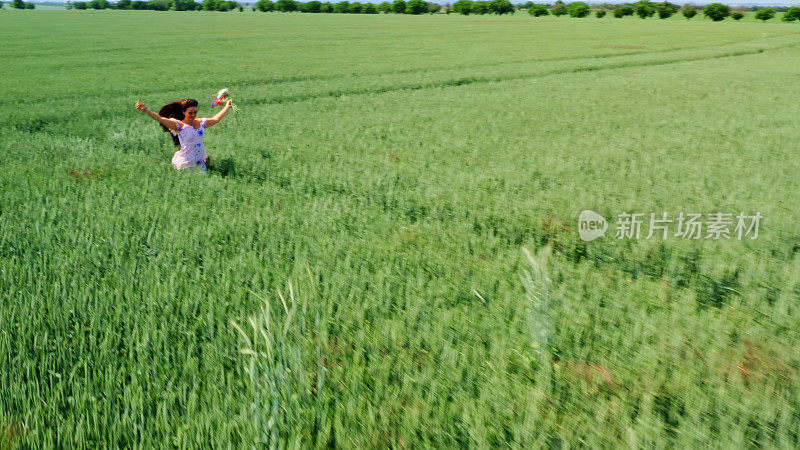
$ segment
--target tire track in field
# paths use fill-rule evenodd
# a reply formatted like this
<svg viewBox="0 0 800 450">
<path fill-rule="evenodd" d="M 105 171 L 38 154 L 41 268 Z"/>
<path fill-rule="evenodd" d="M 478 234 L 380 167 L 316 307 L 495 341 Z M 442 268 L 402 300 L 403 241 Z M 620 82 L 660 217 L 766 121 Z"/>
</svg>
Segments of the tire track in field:
<svg viewBox="0 0 800 450">
<path fill-rule="evenodd" d="M 707 61 L 731 57 L 752 55 L 779 49 L 799 46 L 800 43 L 794 42 L 772 47 L 730 51 L 714 54 L 699 55 L 659 60 L 629 61 L 600 65 L 590 64 L 533 72 L 518 73 L 505 75 L 462 77 L 422 83 L 397 84 L 373 87 L 332 89 L 322 92 L 307 93 L 247 100 L 238 104 L 242 106 L 251 106 L 276 105 L 286 103 L 294 103 L 319 99 L 333 98 L 350 95 L 372 95 L 402 91 L 413 91 L 506 81 L 542 78 L 553 75 L 590 72 L 608 70 L 676 64 L 686 62 Z M 17 131 L 32 133 L 47 131 L 64 123 L 76 120 L 61 114 L 55 114 L 50 116 L 42 116 L 15 121 L 10 118 L 5 122 Z M 94 121 L 109 117 L 117 112 L 114 108 L 109 107 L 82 114 L 80 120 Z"/>
<path fill-rule="evenodd" d="M 460 70 L 501 66 L 511 64 L 549 62 L 553 62 L 595 58 L 602 59 L 622 56 L 668 52 L 695 49 L 714 46 L 681 47 L 650 51 L 638 51 L 624 52 L 602 55 L 567 56 L 536 59 L 519 59 L 495 62 L 422 67 L 381 71 L 373 71 L 358 73 L 317 74 L 281 76 L 256 79 L 252 78 L 230 82 L 226 84 L 231 87 L 252 87 L 274 85 L 301 82 L 326 81 L 342 79 L 350 77 L 356 78 L 361 77 L 412 74 L 443 70 Z M 7 104 L 34 104 L 60 100 L 67 100 L 76 97 L 73 93 L 31 99 L 30 96 L 22 102 L 0 99 L 0 106 Z M 137 95 L 130 89 L 113 89 L 102 92 L 103 96 L 116 96 Z M 217 90 L 219 83 L 198 83 L 192 88 L 200 89 Z M 161 95 L 173 92 L 173 90 L 151 90 L 146 94 L 152 96 Z M 727 45 L 745 42 L 746 40 L 720 44 Z M 72 67 L 69 62 L 60 65 L 66 67 Z M 94 66 L 96 63 L 85 63 L 86 67 Z M 124 63 L 114 63 L 111 65 L 128 65 Z M 60 66 L 54 66 L 48 69 L 56 69 Z"/>
<path fill-rule="evenodd" d="M 751 41 L 747 40 L 732 41 L 719 44 L 711 44 L 698 46 L 676 47 L 666 49 L 647 51 L 633 51 L 599 55 L 565 56 L 534 59 L 519 59 L 503 61 L 472 64 L 461 64 L 446 66 L 433 66 L 418 68 L 411 68 L 386 71 L 378 71 L 348 74 L 324 74 L 301 76 L 279 77 L 260 81 L 246 80 L 231 83 L 232 86 L 244 86 L 244 87 L 307 81 L 324 81 L 349 77 L 356 77 L 409 74 L 443 70 L 458 70 L 489 67 L 494 67 L 512 64 L 551 62 L 585 59 L 604 59 L 623 56 L 664 53 L 743 43 Z"/>
<path fill-rule="evenodd" d="M 421 67 L 383 71 L 376 71 L 357 73 L 319 74 L 285 76 L 257 79 L 252 78 L 229 82 L 227 86 L 240 87 L 251 87 L 286 84 L 290 83 L 337 80 L 352 77 L 356 79 L 362 77 L 399 75 L 451 70 L 465 70 L 526 63 L 530 64 L 588 59 L 602 60 L 619 57 L 656 54 L 709 48 L 733 45 L 751 42 L 751 38 L 721 43 L 695 46 L 676 47 L 657 50 L 641 50 L 598 55 L 568 56 L 551 57 L 535 59 L 522 58 L 518 59 L 474 64 L 461 64 Z M 0 107 L 9 104 L 31 104 L 73 99 L 76 94 L 72 93 L 58 95 L 52 95 L 39 98 L 28 98 L 22 101 L 0 99 Z M 103 96 L 129 96 L 138 94 L 130 89 L 113 89 L 102 92 Z M 210 91 L 218 89 L 219 83 L 215 82 L 193 85 L 193 89 L 206 89 Z M 169 94 L 172 90 L 148 91 L 147 95 L 151 96 Z M 782 38 L 787 35 L 778 35 L 767 39 Z"/>
<path fill-rule="evenodd" d="M 228 85 L 246 87 L 309 81 L 325 81 L 353 77 L 359 77 L 397 75 L 421 73 L 433 71 L 458 70 L 492 67 L 497 67 L 505 65 L 529 63 L 556 62 L 586 59 L 606 59 L 624 56 L 629 56 L 676 52 L 686 50 L 691 50 L 727 46 L 751 42 L 753 39 L 743 39 L 714 44 L 678 47 L 656 50 L 641 50 L 598 55 L 564 56 L 533 59 L 526 58 L 494 62 L 471 64 L 460 64 L 440 66 L 433 66 L 382 71 L 342 74 L 326 74 L 287 76 L 256 80 L 249 80 L 233 81 Z M 788 33 L 784 35 L 773 36 L 766 39 L 779 39 L 787 36 L 796 35 L 796 33 Z"/>
<path fill-rule="evenodd" d="M 275 97 L 258 100 L 250 100 L 240 105 L 269 105 L 298 102 L 326 98 L 333 98 L 348 95 L 361 95 L 378 94 L 399 91 L 411 91 L 476 84 L 517 80 L 541 78 L 553 75 L 641 67 L 656 66 L 719 59 L 731 57 L 751 55 L 784 48 L 800 46 L 799 42 L 768 48 L 761 48 L 750 50 L 730 51 L 715 55 L 691 56 L 655 61 L 632 61 L 603 65 L 589 65 L 550 70 L 532 73 L 525 73 L 508 75 L 465 77 L 435 82 L 386 86 L 374 88 L 339 89 L 317 94 L 303 94 L 280 97 Z"/>
</svg>

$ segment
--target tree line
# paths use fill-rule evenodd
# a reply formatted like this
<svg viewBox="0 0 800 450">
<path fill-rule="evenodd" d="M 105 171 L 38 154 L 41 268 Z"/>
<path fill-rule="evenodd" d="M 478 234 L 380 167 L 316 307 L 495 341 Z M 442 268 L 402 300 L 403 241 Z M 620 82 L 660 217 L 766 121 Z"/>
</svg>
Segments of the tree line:
<svg viewBox="0 0 800 450">
<path fill-rule="evenodd" d="M 34 3 L 30 2 L 25 2 L 22 0 L 12 0 L 9 5 L 11 8 L 18 9 L 35 9 L 35 7 Z M 3 2 L 0 2 L 0 9 L 4 8 L 3 7 Z"/>
<path fill-rule="evenodd" d="M 336 3 L 315 1 L 303 2 L 292 0 L 260 0 L 253 7 L 254 11 L 273 12 L 334 13 L 365 14 L 392 13 L 397 14 L 410 14 L 415 15 L 440 12 L 444 8 L 446 13 L 451 11 L 448 3 L 446 6 L 422 0 L 396 0 L 392 2 L 387 1 L 379 4 L 342 1 Z M 165 11 L 169 10 L 186 11 L 230 11 L 236 9 L 243 11 L 243 5 L 231 0 L 205 0 L 201 3 L 190 0 L 120 0 L 114 3 L 104 0 L 94 0 L 87 2 L 67 2 L 67 9 L 87 10 L 85 9 L 148 10 Z M 499 14 L 514 12 L 514 6 L 507 0 L 491 0 L 483 3 L 487 3 L 487 11 Z"/>
<path fill-rule="evenodd" d="M 118 2 L 112 3 L 107 0 L 93 0 L 89 2 L 67 2 L 66 9 L 74 9 L 81 10 L 92 9 L 101 10 L 105 9 L 128 10 L 145 10 L 166 11 L 170 10 L 181 11 L 229 11 L 237 9 L 243 12 L 243 6 L 235 1 L 229 0 L 205 0 L 202 4 L 192 0 L 151 0 L 147 1 L 139 0 L 119 0 Z"/>
<path fill-rule="evenodd" d="M 380 13 L 413 14 L 435 13 L 442 10 L 442 5 L 422 0 L 396 0 L 392 3 L 386 2 L 379 4 L 342 1 L 337 3 L 315 1 L 301 2 L 293 0 L 261 0 L 253 6 L 254 11 L 272 12 L 270 11 L 283 12 L 325 13 L 376 14 Z M 112 3 L 107 0 L 93 0 L 88 2 L 67 2 L 67 9 L 87 10 L 85 9 L 149 10 L 165 11 L 169 10 L 184 11 L 220 11 L 243 10 L 243 5 L 231 0 L 205 0 L 201 3 L 190 0 L 122 0 Z M 505 8 L 513 12 L 514 8 L 508 0 L 491 0 L 493 4 L 501 3 L 506 4 Z"/>
<path fill-rule="evenodd" d="M 379 4 L 342 1 L 337 3 L 323 2 L 313 0 L 305 3 L 292 0 L 279 0 L 275 2 L 268 0 L 260 0 L 254 5 L 255 10 L 266 12 L 276 11 L 281 12 L 290 12 L 297 11 L 307 13 L 334 13 L 367 14 L 387 13 L 416 15 L 440 12 L 444 8 L 445 12 L 449 12 L 449 5 L 442 5 L 422 0 L 396 0 L 392 2 L 385 1 Z M 507 0 L 492 0 L 496 2 L 503 2 L 510 4 Z"/>
<path fill-rule="evenodd" d="M 593 14 L 598 18 L 603 18 L 609 11 L 616 19 L 634 15 L 644 19 L 655 16 L 661 19 L 666 19 L 680 12 L 686 19 L 693 19 L 701 10 L 705 17 L 714 21 L 721 21 L 728 17 L 738 21 L 744 17 L 743 13 L 721 3 L 713 3 L 700 8 L 687 4 L 682 7 L 667 1 L 659 3 L 644 0 L 616 5 L 604 4 L 594 9 L 585 2 L 572 2 L 567 4 L 560 0 L 552 4 L 538 4 L 531 1 L 514 5 L 509 0 L 461 0 L 443 5 L 422 0 L 403 0 L 385 1 L 379 4 L 342 1 L 335 3 L 314 0 L 306 2 L 291 0 L 259 0 L 253 7 L 254 11 L 273 12 L 372 14 L 386 13 L 419 15 L 441 12 L 467 15 L 498 14 L 511 14 L 520 9 L 535 17 L 550 15 L 583 18 Z M 177 11 L 243 11 L 243 5 L 231 0 L 205 0 L 201 3 L 191 0 L 122 0 L 112 3 L 107 0 L 93 0 L 89 2 L 67 2 L 67 9 L 99 9 Z M 766 21 L 775 17 L 777 12 L 785 12 L 780 19 L 786 22 L 800 21 L 800 6 L 760 8 L 753 5 L 754 17 L 758 20 Z M 35 5 L 19 0 L 12 0 L 10 7 L 18 9 L 33 9 Z"/>
<path fill-rule="evenodd" d="M 682 7 L 667 1 L 660 3 L 645 1 L 639 1 L 631 4 L 626 3 L 618 5 L 602 5 L 595 13 L 596 17 L 601 18 L 606 15 L 606 7 L 610 10 L 615 18 L 621 18 L 635 15 L 643 19 L 657 15 L 661 19 L 667 19 L 680 11 L 686 19 L 691 19 L 697 15 L 698 9 L 688 4 Z M 553 5 L 528 2 L 521 5 L 531 15 L 537 17 L 548 15 L 560 16 L 565 15 L 572 17 L 581 18 L 590 15 L 592 10 L 589 5 L 583 2 L 575 2 L 567 4 L 560 0 Z M 766 21 L 775 17 L 777 11 L 783 10 L 785 12 L 781 19 L 786 22 L 800 21 L 800 7 L 795 6 L 783 8 L 761 8 L 755 6 L 751 9 L 755 11 L 754 17 L 758 20 Z M 721 21 L 728 17 L 738 20 L 744 18 L 744 13 L 738 10 L 734 11 L 727 5 L 720 3 L 713 3 L 702 7 L 703 15 L 713 21 Z M 470 3 L 477 3 L 467 0 L 461 0 L 455 4 L 462 3 L 466 4 L 457 11 L 464 14 L 476 13 L 468 7 Z"/>
</svg>

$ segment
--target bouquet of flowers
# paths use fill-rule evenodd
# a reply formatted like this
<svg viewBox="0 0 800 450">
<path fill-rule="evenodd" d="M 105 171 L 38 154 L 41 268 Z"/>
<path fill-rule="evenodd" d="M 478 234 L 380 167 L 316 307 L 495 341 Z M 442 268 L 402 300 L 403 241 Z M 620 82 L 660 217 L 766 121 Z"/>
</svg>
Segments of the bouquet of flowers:
<svg viewBox="0 0 800 450">
<path fill-rule="evenodd" d="M 222 88 L 214 97 L 211 106 L 212 108 L 224 104 L 228 99 L 233 100 L 227 88 Z M 232 102 L 231 105 L 233 110 L 238 113 L 239 111 L 238 107 Z"/>
</svg>

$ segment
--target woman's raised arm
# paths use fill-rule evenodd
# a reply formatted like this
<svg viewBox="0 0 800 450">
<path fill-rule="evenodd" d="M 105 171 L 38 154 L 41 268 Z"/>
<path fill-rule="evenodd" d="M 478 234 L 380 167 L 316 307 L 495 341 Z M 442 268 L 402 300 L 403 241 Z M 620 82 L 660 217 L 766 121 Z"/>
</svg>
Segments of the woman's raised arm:
<svg viewBox="0 0 800 450">
<path fill-rule="evenodd" d="M 224 107 L 221 111 L 211 118 L 206 119 L 206 127 L 212 126 L 220 121 L 232 107 L 232 101 L 233 100 L 229 99 Z"/>
<path fill-rule="evenodd" d="M 178 131 L 177 124 L 177 120 L 172 118 L 165 118 L 147 108 L 142 102 L 138 101 L 135 104 L 136 109 L 143 111 L 152 118 L 160 123 L 167 128 L 174 131 Z"/>
</svg>

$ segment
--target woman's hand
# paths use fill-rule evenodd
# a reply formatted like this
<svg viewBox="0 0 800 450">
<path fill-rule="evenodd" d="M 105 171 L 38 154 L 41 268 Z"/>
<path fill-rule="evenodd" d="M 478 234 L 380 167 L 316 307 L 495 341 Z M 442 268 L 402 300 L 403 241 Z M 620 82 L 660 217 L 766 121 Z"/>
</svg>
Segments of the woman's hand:
<svg viewBox="0 0 800 450">
<path fill-rule="evenodd" d="M 140 101 L 136 101 L 134 106 L 138 110 L 145 112 L 149 116 L 160 123 L 166 128 L 174 131 L 178 131 L 176 123 L 176 119 L 162 117 L 158 114 L 150 110 Z"/>
<path fill-rule="evenodd" d="M 232 99 L 228 99 L 226 103 L 226 108 L 230 108 L 232 106 L 233 102 L 233 100 Z"/>
</svg>

